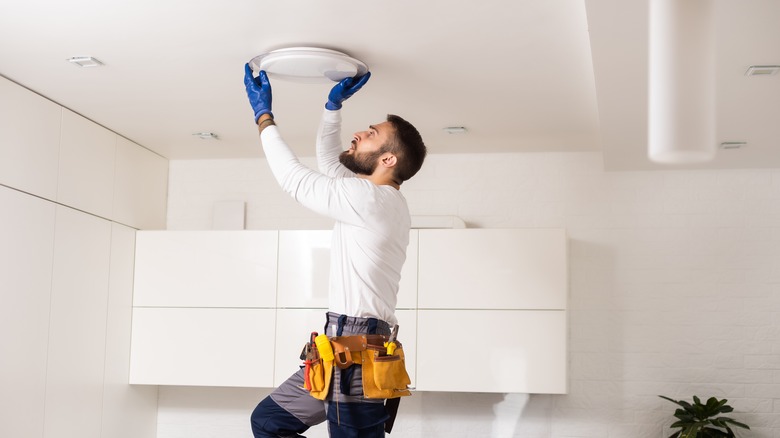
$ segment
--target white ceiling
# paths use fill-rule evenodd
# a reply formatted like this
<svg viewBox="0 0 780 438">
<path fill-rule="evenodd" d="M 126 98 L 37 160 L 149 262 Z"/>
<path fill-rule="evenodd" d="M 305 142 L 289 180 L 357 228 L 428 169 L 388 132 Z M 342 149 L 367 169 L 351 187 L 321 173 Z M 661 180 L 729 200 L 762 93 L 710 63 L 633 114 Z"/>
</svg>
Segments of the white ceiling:
<svg viewBox="0 0 780 438">
<path fill-rule="evenodd" d="M 243 64 L 256 55 L 285 46 L 316 46 L 340 50 L 367 63 L 372 73 L 371 81 L 343 107 L 345 136 L 394 112 L 408 119 L 420 129 L 431 153 L 473 153 L 602 150 L 607 170 L 663 169 L 646 159 L 647 0 L 507 0 L 459 1 L 231 0 L 0 0 L 0 74 L 170 159 L 260 157 L 262 153 L 243 86 Z M 780 76 L 748 77 L 743 74 L 751 64 L 780 64 L 780 0 L 716 0 L 718 141 L 748 141 L 747 149 L 720 152 L 712 163 L 684 168 L 780 167 Z M 284 136 L 300 155 L 312 155 L 316 127 L 330 84 L 301 84 L 273 81 L 274 113 Z M 94 56 L 106 64 L 100 68 L 78 68 L 65 61 L 72 56 Z M 219 141 L 201 140 L 191 135 L 202 130 L 217 133 Z M 441 130 L 448 126 L 466 126 L 467 135 L 450 135 Z"/>
</svg>

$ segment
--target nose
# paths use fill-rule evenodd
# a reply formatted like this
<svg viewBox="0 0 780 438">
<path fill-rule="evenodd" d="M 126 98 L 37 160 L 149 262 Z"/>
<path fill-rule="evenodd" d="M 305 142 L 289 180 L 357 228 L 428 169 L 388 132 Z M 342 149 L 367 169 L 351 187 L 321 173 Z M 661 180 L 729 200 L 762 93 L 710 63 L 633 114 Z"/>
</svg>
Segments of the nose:
<svg viewBox="0 0 780 438">
<path fill-rule="evenodd" d="M 353 136 L 353 140 L 357 142 L 358 142 L 362 141 L 367 131 L 359 131 L 361 132 L 356 132 Z"/>
</svg>

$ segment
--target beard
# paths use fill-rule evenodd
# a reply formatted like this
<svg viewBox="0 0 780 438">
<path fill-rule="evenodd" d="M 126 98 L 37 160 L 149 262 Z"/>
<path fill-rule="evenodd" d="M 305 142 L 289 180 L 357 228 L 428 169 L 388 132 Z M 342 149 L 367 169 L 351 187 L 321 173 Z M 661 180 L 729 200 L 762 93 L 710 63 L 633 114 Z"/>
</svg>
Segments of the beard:
<svg viewBox="0 0 780 438">
<path fill-rule="evenodd" d="M 342 152 L 339 156 L 339 162 L 349 170 L 356 174 L 365 175 L 369 175 L 373 174 L 378 164 L 378 160 L 384 152 L 380 150 L 380 151 L 364 153 L 358 153 L 356 150 L 352 155 L 347 151 Z"/>
</svg>

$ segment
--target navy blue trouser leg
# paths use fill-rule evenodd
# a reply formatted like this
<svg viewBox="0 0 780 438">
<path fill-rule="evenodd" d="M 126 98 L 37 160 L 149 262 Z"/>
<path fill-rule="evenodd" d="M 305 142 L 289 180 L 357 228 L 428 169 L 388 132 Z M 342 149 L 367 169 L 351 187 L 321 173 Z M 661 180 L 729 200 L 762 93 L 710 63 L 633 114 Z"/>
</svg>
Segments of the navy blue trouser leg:
<svg viewBox="0 0 780 438">
<path fill-rule="evenodd" d="M 255 438 L 300 437 L 302 433 L 312 426 L 322 423 L 326 418 L 324 402 L 313 398 L 303 387 L 303 377 L 304 371 L 301 369 L 295 373 L 258 404 L 251 416 L 251 425 Z"/>
<path fill-rule="evenodd" d="M 259 403 L 251 415 L 251 425 L 253 433 L 256 438 L 300 437 L 299 433 L 303 432 L 309 428 L 294 416 L 280 406 L 269 396 Z"/>
<path fill-rule="evenodd" d="M 385 437 L 384 424 L 389 417 L 383 403 L 348 403 L 332 401 L 328 403 L 328 410 L 327 414 L 329 434 L 331 438 L 376 438 Z"/>
</svg>

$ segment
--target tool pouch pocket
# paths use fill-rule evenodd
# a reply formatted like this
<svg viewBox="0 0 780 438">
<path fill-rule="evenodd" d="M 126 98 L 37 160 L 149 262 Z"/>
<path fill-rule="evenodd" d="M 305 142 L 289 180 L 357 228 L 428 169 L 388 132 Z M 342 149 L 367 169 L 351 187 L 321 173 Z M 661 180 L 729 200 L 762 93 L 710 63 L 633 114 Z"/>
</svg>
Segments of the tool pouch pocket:
<svg viewBox="0 0 780 438">
<path fill-rule="evenodd" d="M 308 371 L 308 375 L 303 377 L 309 380 L 311 387 L 310 392 L 311 396 L 322 401 L 327 397 L 332 378 L 333 366 L 334 368 L 333 361 L 325 361 L 320 358 L 312 363 Z"/>
<path fill-rule="evenodd" d="M 405 367 L 405 360 L 402 347 L 397 347 L 393 355 L 383 355 L 384 348 L 374 348 L 370 347 L 363 352 L 362 369 L 363 389 L 365 398 L 386 399 L 412 395 L 407 387 L 411 382 Z"/>
</svg>

